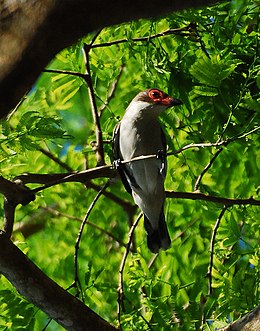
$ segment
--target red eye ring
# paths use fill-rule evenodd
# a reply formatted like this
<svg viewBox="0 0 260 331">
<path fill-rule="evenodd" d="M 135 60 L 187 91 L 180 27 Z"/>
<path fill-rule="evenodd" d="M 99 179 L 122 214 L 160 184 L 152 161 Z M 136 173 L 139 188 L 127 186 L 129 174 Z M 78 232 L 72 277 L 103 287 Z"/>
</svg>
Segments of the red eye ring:
<svg viewBox="0 0 260 331">
<path fill-rule="evenodd" d="M 149 97 L 154 100 L 160 100 L 164 98 L 162 97 L 164 97 L 162 92 L 156 89 L 153 89 L 149 91 Z"/>
</svg>

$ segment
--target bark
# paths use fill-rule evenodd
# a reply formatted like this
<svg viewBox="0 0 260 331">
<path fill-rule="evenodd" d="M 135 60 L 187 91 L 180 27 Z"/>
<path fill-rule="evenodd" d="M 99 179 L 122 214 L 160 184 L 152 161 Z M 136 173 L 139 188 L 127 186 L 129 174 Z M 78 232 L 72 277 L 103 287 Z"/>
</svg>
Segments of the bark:
<svg viewBox="0 0 260 331">
<path fill-rule="evenodd" d="M 164 14 L 185 8 L 214 4 L 217 0 L 176 1 L 166 0 L 161 3 L 155 0 L 142 0 L 121 1 L 117 0 L 110 2 L 102 0 L 95 0 L 89 1 L 80 0 L 0 0 L 0 118 L 5 117 L 8 113 L 19 101 L 22 97 L 32 86 L 43 69 L 58 51 L 76 42 L 78 38 L 102 27 L 129 21 L 134 19 L 152 17 Z"/>
<path fill-rule="evenodd" d="M 48 314 L 51 318 L 55 320 L 67 330 L 80 331 L 91 331 L 95 330 L 104 331 L 117 331 L 118 329 L 111 325 L 77 299 L 62 288 L 48 277 L 19 250 L 6 236 L 3 232 L 0 235 L 0 271 L 16 288 L 24 297 Z"/>
<path fill-rule="evenodd" d="M 240 319 L 229 325 L 225 327 L 220 329 L 219 331 L 259 331 L 260 329 L 260 305 L 253 310 L 244 316 Z"/>
</svg>

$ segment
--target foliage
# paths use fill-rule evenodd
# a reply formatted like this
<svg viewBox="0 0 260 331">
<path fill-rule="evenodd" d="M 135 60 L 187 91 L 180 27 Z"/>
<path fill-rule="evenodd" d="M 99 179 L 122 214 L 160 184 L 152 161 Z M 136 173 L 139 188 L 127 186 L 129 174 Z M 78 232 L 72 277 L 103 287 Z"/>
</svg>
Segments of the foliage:
<svg viewBox="0 0 260 331">
<path fill-rule="evenodd" d="M 184 106 L 167 111 L 161 118 L 166 133 L 170 152 L 190 143 L 226 141 L 230 139 L 198 184 L 200 191 L 212 195 L 238 199 L 258 196 L 260 163 L 259 146 L 259 75 L 258 48 L 259 8 L 254 0 L 223 2 L 213 7 L 174 13 L 158 20 L 143 20 L 103 29 L 98 35 L 90 52 L 90 71 L 100 118 L 104 141 L 110 141 L 114 127 L 132 97 L 140 90 L 156 86 L 183 100 Z M 168 199 L 166 206 L 167 223 L 173 240 L 171 249 L 154 257 L 147 250 L 143 227 L 140 223 L 135 232 L 135 252 L 129 254 L 124 271 L 124 296 L 121 320 L 123 330 L 200 330 L 212 330 L 252 309 L 259 301 L 259 250 L 257 240 L 259 236 L 259 207 L 250 205 L 229 207 L 225 212 L 217 232 L 214 248 L 212 293 L 208 292 L 209 281 L 207 275 L 210 258 L 210 243 L 213 227 L 223 207 L 212 202 L 193 201 L 180 199 Z M 92 146 L 96 138 L 86 82 L 82 78 L 68 74 L 44 72 L 13 115 L 3 124 L 0 139 L 1 173 L 11 178 L 24 172 L 43 173 L 56 173 L 95 167 L 96 161 Z M 34 202 L 17 210 L 14 237 L 22 250 L 52 278 L 66 289 L 74 281 L 74 247 L 81 221 L 96 194 L 94 190 L 75 183 L 67 183 L 44 190 Z M 118 271 L 125 248 L 114 237 L 126 242 L 131 219 L 122 206 L 131 199 L 119 182 L 111 184 L 108 191 L 123 200 L 121 206 L 102 195 L 91 213 L 89 221 L 106 230 L 108 234 L 90 225 L 85 228 L 79 251 L 79 274 L 85 303 L 108 321 L 117 324 L 117 301 Z M 20 297 L 1 275 L 0 290 L 0 330 L 42 330 L 49 318 Z M 205 148 L 189 149 L 168 158 L 167 189 L 177 191 L 192 191 L 198 177 L 217 151 L 216 146 Z M 94 35 L 90 35 L 57 55 L 47 68 L 85 73 L 85 64 L 82 49 L 84 43 L 90 43 Z M 24 225 L 40 225 L 42 230 L 27 236 L 22 230 Z M 104 145 L 106 163 L 111 163 L 111 144 Z M 46 330 L 62 330 L 55 322 L 51 322 Z M 106 180 L 97 179 L 93 182 L 101 187 Z M 152 37 L 169 29 L 173 31 L 163 36 Z M 141 42 L 135 38 L 145 38 Z M 110 45 L 111 41 L 121 41 Z"/>
</svg>

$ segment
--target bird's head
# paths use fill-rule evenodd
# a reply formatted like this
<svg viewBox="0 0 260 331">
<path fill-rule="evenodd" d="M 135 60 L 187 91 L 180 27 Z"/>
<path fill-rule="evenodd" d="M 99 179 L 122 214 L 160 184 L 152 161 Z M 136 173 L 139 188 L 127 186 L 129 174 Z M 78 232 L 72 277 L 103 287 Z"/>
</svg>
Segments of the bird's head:
<svg viewBox="0 0 260 331">
<path fill-rule="evenodd" d="M 170 96 L 164 92 L 156 88 L 151 88 L 151 89 L 143 91 L 137 94 L 135 98 L 134 98 L 129 106 L 129 110 L 137 112 L 142 113 L 141 117 L 146 116 L 144 117 L 153 115 L 158 116 L 161 112 L 170 107 L 183 104 L 181 100 L 174 98 Z"/>
<path fill-rule="evenodd" d="M 182 101 L 178 99 L 171 97 L 164 92 L 158 89 L 154 88 L 147 90 L 142 92 L 138 94 L 139 98 L 140 99 L 145 101 L 151 104 L 156 105 L 161 105 L 167 107 L 167 108 L 170 107 L 177 105 L 181 105 L 182 103 Z"/>
</svg>

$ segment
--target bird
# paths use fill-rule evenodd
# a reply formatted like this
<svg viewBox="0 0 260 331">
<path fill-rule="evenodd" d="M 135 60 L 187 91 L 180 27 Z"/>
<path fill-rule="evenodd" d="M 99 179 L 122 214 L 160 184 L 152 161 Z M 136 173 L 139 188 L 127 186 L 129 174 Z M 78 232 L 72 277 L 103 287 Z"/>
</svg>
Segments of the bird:
<svg viewBox="0 0 260 331">
<path fill-rule="evenodd" d="M 166 154 L 166 142 L 165 135 L 160 125 L 158 118 L 162 112 L 168 108 L 182 104 L 181 100 L 174 98 L 157 88 L 151 88 L 137 94 L 129 104 L 121 121 L 115 127 L 113 134 L 113 154 L 115 167 L 116 167 L 127 192 L 131 194 L 135 203 L 142 211 L 144 218 L 144 225 L 147 236 L 147 246 L 152 253 L 158 253 L 160 249 L 167 250 L 171 244 L 170 236 L 166 224 L 164 211 L 165 195 L 164 183 L 167 169 Z M 153 154 L 153 157 L 145 157 Z M 136 160 L 132 159 L 139 158 Z"/>
</svg>

